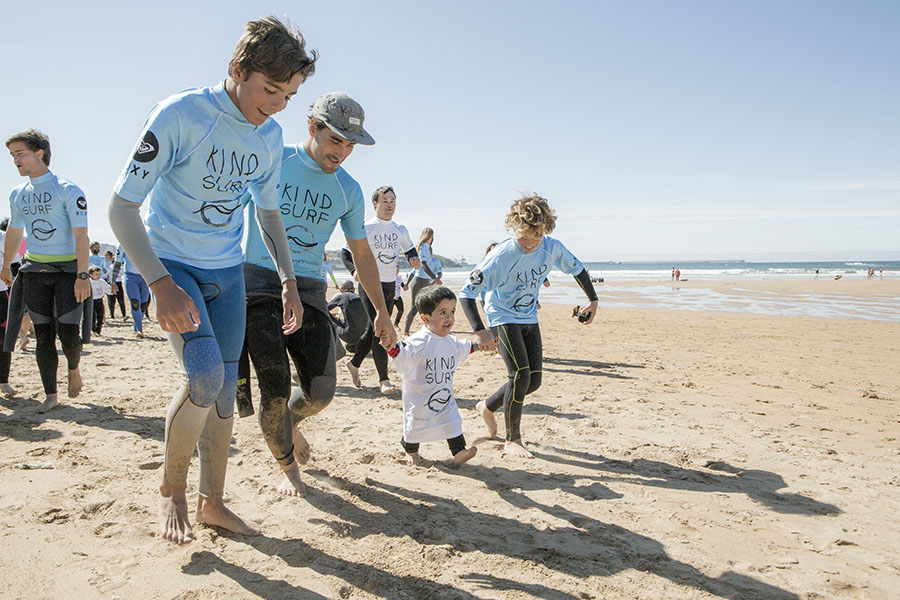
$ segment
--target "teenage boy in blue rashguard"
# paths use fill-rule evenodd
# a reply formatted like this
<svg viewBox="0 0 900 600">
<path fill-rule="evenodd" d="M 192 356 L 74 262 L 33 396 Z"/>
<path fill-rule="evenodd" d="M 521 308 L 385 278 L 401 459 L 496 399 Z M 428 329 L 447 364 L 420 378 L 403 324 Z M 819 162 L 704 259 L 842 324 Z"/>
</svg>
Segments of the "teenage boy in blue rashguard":
<svg viewBox="0 0 900 600">
<path fill-rule="evenodd" d="M 303 81 L 314 72 L 315 52 L 308 56 L 302 34 L 271 17 L 248 22 L 228 65 L 228 77 L 217 86 L 180 92 L 159 103 L 148 117 L 134 151 L 115 186 L 108 213 L 113 230 L 156 298 L 157 321 L 167 335 L 181 367 L 183 382 L 167 412 L 164 473 L 160 491 L 160 533 L 167 540 L 182 543 L 193 539 L 185 495 L 187 471 L 196 445 L 201 459 L 197 521 L 247 535 L 259 534 L 257 527 L 226 509 L 222 497 L 231 435 L 238 362 L 245 328 L 245 296 L 242 266 L 243 196 L 249 191 L 257 198 L 256 217 L 278 270 L 283 306 L 283 329 L 287 334 L 299 327 L 301 314 L 286 237 L 278 209 L 278 186 L 283 142 L 281 127 L 269 117 L 284 109 Z M 145 230 L 138 211 L 146 197 L 151 201 Z"/>
<path fill-rule="evenodd" d="M 333 92 L 321 96 L 311 107 L 308 124 L 308 137 L 303 143 L 284 147 L 281 175 L 279 207 L 287 233 L 299 293 L 303 306 L 302 328 L 291 335 L 281 336 L 279 329 L 280 302 L 277 272 L 259 234 L 253 227 L 249 231 L 244 268 L 247 292 L 246 351 L 241 359 L 238 393 L 243 415 L 250 406 L 249 365 L 248 354 L 256 371 L 261 395 L 259 421 L 265 440 L 284 475 L 277 492 L 294 497 L 305 493 L 297 463 L 306 463 L 312 450 L 299 429 L 302 420 L 318 413 L 332 401 L 336 387 L 335 338 L 325 296 L 326 286 L 322 266 L 323 251 L 339 221 L 347 243 L 357 260 L 360 282 L 371 293 L 381 290 L 378 268 L 368 242 L 364 225 L 365 204 L 360 186 L 340 165 L 349 156 L 356 144 L 371 145 L 376 142 L 363 127 L 365 115 L 362 107 L 345 93 Z M 389 309 L 380 294 L 375 294 L 375 331 L 384 347 L 393 347 L 396 335 L 389 319 Z M 301 383 L 292 393 L 288 354 L 295 364 Z"/>
<path fill-rule="evenodd" d="M 476 408 L 481 414 L 493 438 L 497 429 L 493 413 L 504 407 L 506 431 L 505 452 L 515 456 L 534 458 L 521 439 L 520 423 L 525 396 L 537 390 L 542 381 L 542 344 L 536 305 L 539 288 L 553 267 L 575 276 L 576 281 L 588 297 L 590 303 L 582 309 L 585 326 L 592 322 L 597 309 L 598 299 L 588 272 L 577 258 L 558 240 L 549 236 L 556 224 L 556 216 L 545 199 L 536 195 L 526 195 L 514 201 L 506 218 L 506 227 L 515 236 L 495 245 L 470 275 L 467 284 L 459 293 L 460 304 L 482 347 L 488 349 L 496 346 L 507 367 L 509 380 L 485 401 L 479 402 Z M 484 306 L 490 332 L 486 329 L 478 312 L 476 301 L 482 292 L 486 292 Z"/>
<path fill-rule="evenodd" d="M 46 398 L 37 410 L 41 414 L 58 405 L 56 376 L 58 365 L 58 357 L 55 340 L 58 334 L 68 365 L 68 397 L 77 397 L 83 387 L 79 368 L 82 345 L 80 334 L 83 310 L 80 304 L 90 296 L 88 265 L 87 201 L 83 192 L 77 185 L 52 173 L 49 169 L 51 155 L 50 142 L 46 135 L 36 130 L 29 130 L 9 137 L 5 143 L 20 174 L 30 179 L 13 189 L 10 195 L 10 220 L 5 238 L 2 270 L 0 276 L 6 285 L 13 285 L 11 266 L 24 233 L 27 229 L 28 248 L 19 268 L 19 277 L 25 307 L 34 325 L 37 344 L 35 354 Z"/>
</svg>

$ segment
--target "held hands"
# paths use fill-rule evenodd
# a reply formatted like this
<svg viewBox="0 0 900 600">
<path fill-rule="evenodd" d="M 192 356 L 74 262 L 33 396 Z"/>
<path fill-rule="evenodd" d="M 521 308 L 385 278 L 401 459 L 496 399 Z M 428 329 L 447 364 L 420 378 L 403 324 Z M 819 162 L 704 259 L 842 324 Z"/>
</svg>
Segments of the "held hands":
<svg viewBox="0 0 900 600">
<path fill-rule="evenodd" d="M 412 257 L 414 258 L 409 258 L 408 261 L 411 267 L 415 269 L 419 269 L 421 265 L 421 260 L 416 257 Z"/>
<path fill-rule="evenodd" d="M 80 303 L 91 297 L 92 293 L 90 281 L 86 279 L 76 279 L 74 286 L 74 293 L 76 301 Z"/>
<path fill-rule="evenodd" d="M 289 335 L 298 330 L 302 326 L 303 312 L 304 310 L 297 291 L 296 280 L 292 279 L 285 281 L 282 285 L 283 323 L 282 331 L 284 335 Z"/>
<path fill-rule="evenodd" d="M 8 286 L 12 286 L 13 279 L 10 267 L 4 267 L 0 273 L 0 280 Z"/>
<path fill-rule="evenodd" d="M 394 328 L 389 315 L 380 312 L 376 314 L 374 324 L 375 336 L 379 338 L 381 345 L 387 350 L 393 349 L 396 344 L 396 331 Z"/>
<path fill-rule="evenodd" d="M 436 286 L 437 284 L 438 286 L 442 285 L 442 281 L 440 278 L 436 278 L 433 280 Z"/>
<path fill-rule="evenodd" d="M 492 351 L 497 349 L 497 341 L 488 329 L 482 329 L 475 333 L 476 338 L 478 345 L 478 349 L 484 351 Z"/>
<path fill-rule="evenodd" d="M 157 320 L 162 330 L 170 332 L 185 333 L 198 330 L 200 320 L 199 311 L 190 296 L 174 282 L 171 276 L 167 276 L 149 285 L 156 299 Z"/>
</svg>

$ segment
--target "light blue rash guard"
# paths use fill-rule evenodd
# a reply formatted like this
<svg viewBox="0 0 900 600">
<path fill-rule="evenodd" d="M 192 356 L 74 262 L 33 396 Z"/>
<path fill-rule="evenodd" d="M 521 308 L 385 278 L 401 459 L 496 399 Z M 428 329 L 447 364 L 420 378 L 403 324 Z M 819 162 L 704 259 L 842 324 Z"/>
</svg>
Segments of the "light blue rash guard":
<svg viewBox="0 0 900 600">
<path fill-rule="evenodd" d="M 427 242 L 423 242 L 418 250 L 418 253 L 421 264 L 428 264 L 429 268 L 431 268 L 432 272 L 436 274 L 430 263 L 432 256 L 430 246 Z M 424 270 L 421 266 L 419 268 L 414 270 L 414 276 L 418 278 L 426 279 L 430 280 L 431 278 Z"/>
<path fill-rule="evenodd" d="M 155 106 L 146 121 L 133 155 L 114 187 L 115 193 L 126 200 L 140 204 L 149 196 L 150 208 L 146 224 L 153 249 L 159 257 L 206 269 L 228 268 L 242 261 L 243 215 L 241 199 L 249 190 L 260 207 L 271 210 L 277 207 L 281 157 L 283 143 L 281 126 L 270 117 L 260 127 L 250 123 L 230 99 L 223 82 L 213 87 L 193 89 L 173 95 Z"/>
<path fill-rule="evenodd" d="M 440 280 L 442 276 L 442 265 L 440 260 L 436 257 L 431 257 L 429 261 L 428 260 L 428 265 L 434 275 Z"/>
<path fill-rule="evenodd" d="M 366 238 L 364 223 L 365 203 L 360 185 L 341 167 L 331 174 L 325 173 L 300 145 L 284 146 L 279 187 L 278 207 L 283 219 L 291 252 L 295 276 L 325 280 L 322 258 L 325 248 L 339 220 L 344 234 L 347 238 L 357 240 Z M 245 262 L 273 270 L 275 266 L 256 225 L 254 204 L 257 199 L 255 191 L 250 204 L 250 225 L 246 250 L 244 257 Z"/>
<path fill-rule="evenodd" d="M 67 261 L 76 259 L 76 242 L 71 228 L 88 228 L 87 203 L 84 192 L 72 182 L 48 172 L 40 177 L 32 178 L 12 189 L 10 196 L 10 227 L 25 229 L 27 240 L 27 249 L 25 258 L 39 262 Z"/>
<path fill-rule="evenodd" d="M 504 324 L 529 324 L 538 322 L 536 300 L 543 281 L 554 266 L 565 273 L 576 275 L 584 269 L 583 265 L 560 241 L 545 235 L 540 245 L 532 253 L 525 253 L 513 238 L 500 242 L 471 273 L 466 284 L 459 293 L 460 298 L 477 299 L 482 291 L 486 292 L 484 302 L 489 328 Z"/>
</svg>

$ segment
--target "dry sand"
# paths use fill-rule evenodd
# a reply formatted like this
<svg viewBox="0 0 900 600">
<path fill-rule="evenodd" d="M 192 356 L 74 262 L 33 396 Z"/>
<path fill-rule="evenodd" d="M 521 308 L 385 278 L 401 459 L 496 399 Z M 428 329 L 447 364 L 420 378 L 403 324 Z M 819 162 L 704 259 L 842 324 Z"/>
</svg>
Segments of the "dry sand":
<svg viewBox="0 0 900 600">
<path fill-rule="evenodd" d="M 178 384 L 175 361 L 155 322 L 144 340 L 132 340 L 127 323 L 108 323 L 103 337 L 84 349 L 84 395 L 43 416 L 32 413 L 42 396 L 32 351 L 15 353 L 11 382 L 20 394 L 0 401 L 0 543 L 3 598 L 207 599 L 212 598 L 540 598 L 552 600 L 641 598 L 896 599 L 900 588 L 900 374 L 900 323 L 644 309 L 603 309 L 597 323 L 586 329 L 570 317 L 570 307 L 545 305 L 541 312 L 545 359 L 543 387 L 526 400 L 523 432 L 538 458 L 530 461 L 502 456 L 500 440 L 487 440 L 474 404 L 500 385 L 506 374 L 501 360 L 484 353 L 475 354 L 457 371 L 456 386 L 467 438 L 478 444 L 479 454 L 459 471 L 449 467 L 445 443 L 424 444 L 421 454 L 436 461 L 430 468 L 412 468 L 402 461 L 399 396 L 380 398 L 371 360 L 361 370 L 366 389 L 354 390 L 341 360 L 337 396 L 329 408 L 306 423 L 314 455 L 302 474 L 310 489 L 306 499 L 277 497 L 278 472 L 251 417 L 236 421 L 226 498 L 233 510 L 262 524 L 265 535 L 249 539 L 199 525 L 195 542 L 179 547 L 156 538 L 156 487 L 159 483 L 165 409 Z M 754 284 L 783 294 L 802 293 L 812 283 L 771 282 Z M 900 283 L 885 281 L 878 291 L 900 295 Z M 188 490 L 195 501 L 196 459 Z"/>
</svg>

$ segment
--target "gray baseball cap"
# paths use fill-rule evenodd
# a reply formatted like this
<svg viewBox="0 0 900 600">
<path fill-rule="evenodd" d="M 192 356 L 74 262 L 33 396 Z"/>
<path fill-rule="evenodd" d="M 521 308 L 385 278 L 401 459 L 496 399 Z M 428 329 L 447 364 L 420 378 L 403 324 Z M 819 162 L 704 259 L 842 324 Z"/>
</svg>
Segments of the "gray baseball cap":
<svg viewBox="0 0 900 600">
<path fill-rule="evenodd" d="M 319 97 L 311 108 L 310 117 L 323 121 L 330 130 L 347 140 L 358 144 L 367 145 L 375 145 L 375 140 L 363 127 L 365 116 L 364 111 L 360 104 L 343 92 L 330 92 Z"/>
</svg>

